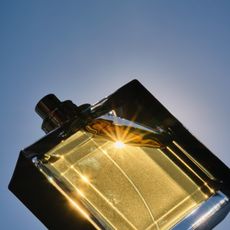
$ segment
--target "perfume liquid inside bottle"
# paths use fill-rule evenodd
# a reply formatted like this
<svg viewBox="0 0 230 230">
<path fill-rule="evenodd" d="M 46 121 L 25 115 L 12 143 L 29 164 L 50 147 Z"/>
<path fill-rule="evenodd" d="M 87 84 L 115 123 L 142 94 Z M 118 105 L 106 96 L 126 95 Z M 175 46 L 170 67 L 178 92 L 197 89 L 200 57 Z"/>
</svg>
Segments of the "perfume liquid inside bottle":
<svg viewBox="0 0 230 230">
<path fill-rule="evenodd" d="M 105 229 L 144 229 L 149 230 L 170 229 L 199 205 L 206 200 L 212 195 L 213 191 L 197 174 L 182 161 L 180 162 L 190 170 L 193 178 L 186 173 L 170 158 L 170 154 L 175 157 L 177 148 L 179 152 L 181 147 L 175 142 L 171 141 L 170 145 L 175 147 L 173 150 L 168 146 L 162 144 L 154 139 L 155 131 L 129 121 L 125 121 L 114 116 L 110 116 L 110 120 L 102 119 L 96 119 L 93 123 L 78 131 L 46 153 L 43 159 L 34 161 L 39 168 L 60 191 L 75 204 L 78 209 L 97 227 L 99 222 Z M 119 124 L 119 120 L 125 123 L 129 125 Z M 195 181 L 200 181 L 199 186 Z M 167 151 L 169 155 L 164 154 Z"/>
</svg>

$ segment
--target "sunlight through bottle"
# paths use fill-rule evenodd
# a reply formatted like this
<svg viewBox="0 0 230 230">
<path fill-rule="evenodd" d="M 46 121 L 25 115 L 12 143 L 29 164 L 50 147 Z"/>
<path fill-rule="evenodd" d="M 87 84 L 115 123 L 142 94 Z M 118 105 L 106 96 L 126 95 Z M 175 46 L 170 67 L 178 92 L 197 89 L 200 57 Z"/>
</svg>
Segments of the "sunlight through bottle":
<svg viewBox="0 0 230 230">
<path fill-rule="evenodd" d="M 38 217 L 48 228 L 61 229 L 68 225 L 70 229 L 164 230 L 169 229 L 177 230 L 182 229 L 211 229 L 223 219 L 229 211 L 230 207 L 229 199 L 230 195 L 230 170 L 203 145 L 141 85 L 138 81 L 134 80 L 121 88 L 111 95 L 94 105 L 85 104 L 78 107 L 70 101 L 61 102 L 55 95 L 51 94 L 43 98 L 36 106 L 36 110 L 43 120 L 42 128 L 47 135 L 21 152 L 16 168 L 9 187 Z M 74 208 L 68 207 L 62 198 L 71 203 Z M 47 202 L 38 202 L 39 198 Z M 26 183 L 34 183 L 32 187 Z M 27 182 L 23 179 L 27 176 Z M 47 178 L 46 183 L 43 178 Z"/>
</svg>

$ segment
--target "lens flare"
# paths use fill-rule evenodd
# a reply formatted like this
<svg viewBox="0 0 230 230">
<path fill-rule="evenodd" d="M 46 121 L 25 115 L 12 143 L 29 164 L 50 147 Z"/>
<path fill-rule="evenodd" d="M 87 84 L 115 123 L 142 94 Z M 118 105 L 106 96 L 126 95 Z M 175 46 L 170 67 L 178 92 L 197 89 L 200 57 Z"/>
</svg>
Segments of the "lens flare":
<svg viewBox="0 0 230 230">
<path fill-rule="evenodd" d="M 119 149 L 123 148 L 125 145 L 122 141 L 116 141 L 114 144 L 115 147 Z"/>
</svg>

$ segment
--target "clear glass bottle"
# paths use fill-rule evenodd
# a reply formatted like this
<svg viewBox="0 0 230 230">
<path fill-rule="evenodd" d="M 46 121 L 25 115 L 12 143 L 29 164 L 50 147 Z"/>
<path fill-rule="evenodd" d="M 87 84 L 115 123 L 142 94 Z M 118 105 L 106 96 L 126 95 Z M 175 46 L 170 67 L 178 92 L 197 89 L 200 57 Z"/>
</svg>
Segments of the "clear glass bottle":
<svg viewBox="0 0 230 230">
<path fill-rule="evenodd" d="M 37 111 L 44 119 L 43 128 L 50 136 L 54 135 L 51 142 L 55 139 L 55 144 L 46 148 L 42 153 L 36 153 L 29 148 L 24 151 L 39 170 L 58 191 L 97 229 L 132 229 L 139 230 L 194 229 L 201 226 L 213 226 L 228 213 L 228 196 L 229 186 L 219 186 L 224 184 L 221 175 L 216 175 L 202 163 L 204 158 L 199 159 L 196 154 L 203 154 L 207 149 L 197 141 L 179 122 L 135 80 L 119 90 L 109 97 L 92 106 L 87 104 L 80 107 L 75 107 L 68 101 L 61 104 L 58 99 L 51 95 L 40 101 L 37 107 Z M 226 178 L 229 178 L 229 169 L 218 161 L 222 168 Z M 216 218 L 216 212 L 223 209 L 221 218 Z M 214 221 L 212 225 L 206 223 L 211 217 Z M 138 90 L 143 93 L 135 97 Z M 146 106 L 151 101 L 153 107 Z M 197 149 L 199 153 L 192 154 Z M 127 98 L 126 93 L 130 93 Z"/>
</svg>

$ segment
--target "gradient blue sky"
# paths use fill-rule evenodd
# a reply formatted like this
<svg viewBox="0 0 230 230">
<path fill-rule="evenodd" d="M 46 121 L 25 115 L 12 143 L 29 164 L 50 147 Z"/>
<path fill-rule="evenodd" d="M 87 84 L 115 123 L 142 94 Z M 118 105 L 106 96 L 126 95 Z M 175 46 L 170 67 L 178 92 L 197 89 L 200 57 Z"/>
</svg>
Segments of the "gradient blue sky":
<svg viewBox="0 0 230 230">
<path fill-rule="evenodd" d="M 230 117 L 230 89 L 230 1 L 213 0 L 136 1 L 120 0 L 92 1 L 25 0 L 0 0 L 0 80 L 1 115 L 0 190 L 0 201 L 1 225 L 3 229 L 32 230 L 45 229 L 43 225 L 6 189 L 13 171 L 20 150 L 40 138 L 43 134 L 40 128 L 41 121 L 34 111 L 35 104 L 45 94 L 53 92 L 62 99 L 71 99 L 78 104 L 87 102 L 93 103 L 109 94 L 133 78 L 139 79 L 184 125 L 223 161 L 230 167 L 229 143 Z M 215 229 L 220 230 L 230 229 L 230 216 Z"/>
</svg>

